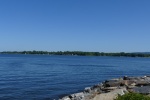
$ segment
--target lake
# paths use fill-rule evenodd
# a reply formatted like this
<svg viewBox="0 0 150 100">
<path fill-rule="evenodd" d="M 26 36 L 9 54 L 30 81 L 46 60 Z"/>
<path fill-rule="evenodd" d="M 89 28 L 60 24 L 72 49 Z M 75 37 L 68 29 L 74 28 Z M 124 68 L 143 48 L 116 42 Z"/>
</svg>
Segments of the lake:
<svg viewBox="0 0 150 100">
<path fill-rule="evenodd" d="M 118 57 L 107 57 L 85 56 L 61 56 L 39 55 L 27 55 L 5 54 L 0 54 L 0 100 L 51 100 L 56 99 L 56 100 L 61 97 L 68 94 L 78 92 L 84 90 L 85 87 L 88 87 L 106 80 L 107 79 L 116 78 L 124 76 L 137 76 L 150 75 L 150 58 L 146 58 Z"/>
</svg>

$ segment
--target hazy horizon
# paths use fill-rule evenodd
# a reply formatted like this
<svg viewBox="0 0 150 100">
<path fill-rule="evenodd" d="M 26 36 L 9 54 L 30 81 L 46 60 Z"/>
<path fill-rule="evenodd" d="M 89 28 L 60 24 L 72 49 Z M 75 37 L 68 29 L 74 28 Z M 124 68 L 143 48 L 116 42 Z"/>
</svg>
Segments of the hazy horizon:
<svg viewBox="0 0 150 100">
<path fill-rule="evenodd" d="M 57 52 L 62 51 L 63 52 L 67 51 L 74 52 L 72 51 L 86 52 L 98 52 L 111 53 L 118 53 L 122 52 L 127 53 L 149 53 L 150 51 L 96 51 L 92 50 L 94 51 L 80 50 L 1 50 L 0 52 L 8 52 L 6 51 L 11 52 L 18 51 L 16 52 L 29 51 L 42 51 L 53 52 Z"/>
</svg>

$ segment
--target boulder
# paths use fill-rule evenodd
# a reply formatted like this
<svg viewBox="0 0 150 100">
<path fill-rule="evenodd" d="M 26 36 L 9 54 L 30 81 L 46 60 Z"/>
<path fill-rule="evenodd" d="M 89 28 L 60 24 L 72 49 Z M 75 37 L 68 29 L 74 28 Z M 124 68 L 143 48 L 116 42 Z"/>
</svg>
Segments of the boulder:
<svg viewBox="0 0 150 100">
<path fill-rule="evenodd" d="M 122 82 L 118 81 L 107 81 L 109 82 L 105 82 L 104 86 L 107 87 L 115 87 L 120 86 Z"/>
<path fill-rule="evenodd" d="M 65 97 L 64 97 L 61 99 L 58 100 L 72 100 L 67 96 Z"/>
<path fill-rule="evenodd" d="M 86 87 L 84 90 L 84 92 L 89 93 L 91 92 L 91 87 Z"/>
<path fill-rule="evenodd" d="M 113 90 L 119 88 L 117 87 L 105 87 L 107 88 L 102 88 L 102 91 L 108 91 Z"/>
<path fill-rule="evenodd" d="M 100 94 L 95 96 L 94 98 L 90 99 L 91 100 L 114 100 L 118 95 L 122 95 L 126 93 L 127 92 L 129 92 L 125 89 L 127 88 L 123 88 L 121 89 L 117 89 L 111 92 Z"/>
<path fill-rule="evenodd" d="M 141 87 L 135 87 L 133 88 L 133 92 L 144 94 L 150 94 L 150 86 L 143 86 Z"/>
<path fill-rule="evenodd" d="M 149 85 L 149 82 L 141 80 L 140 80 L 135 83 L 137 87 L 138 86 L 144 86 Z"/>
<path fill-rule="evenodd" d="M 123 86 L 124 85 L 127 86 L 133 85 L 131 86 L 135 85 L 135 82 L 137 81 L 133 80 L 126 80 L 122 81 Z"/>
</svg>

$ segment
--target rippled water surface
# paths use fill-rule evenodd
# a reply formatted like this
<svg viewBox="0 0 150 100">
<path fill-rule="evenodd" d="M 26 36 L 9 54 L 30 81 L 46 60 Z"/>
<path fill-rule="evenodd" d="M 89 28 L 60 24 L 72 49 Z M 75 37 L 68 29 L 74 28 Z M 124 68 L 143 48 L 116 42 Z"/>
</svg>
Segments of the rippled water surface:
<svg viewBox="0 0 150 100">
<path fill-rule="evenodd" d="M 76 92 L 81 91 L 86 87 L 99 83 L 107 79 L 108 79 L 125 76 L 125 75 L 132 76 L 150 75 L 150 58 L 141 58 L 119 57 L 105 57 L 83 56 L 60 56 L 38 55 L 2 55 L 1 53 L 0 58 L 0 100 L 50 100 L 57 99 L 60 97 L 64 96 L 64 95 Z"/>
</svg>

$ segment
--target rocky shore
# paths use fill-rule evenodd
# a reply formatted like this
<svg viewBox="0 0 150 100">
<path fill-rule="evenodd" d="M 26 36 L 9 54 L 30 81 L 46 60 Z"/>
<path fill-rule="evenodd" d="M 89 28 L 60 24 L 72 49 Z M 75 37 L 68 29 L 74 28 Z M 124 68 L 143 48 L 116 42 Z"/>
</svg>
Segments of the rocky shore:
<svg viewBox="0 0 150 100">
<path fill-rule="evenodd" d="M 135 77 L 131 77 L 123 76 L 125 77 L 115 79 L 107 80 L 99 84 L 95 85 L 91 87 L 86 87 L 83 92 L 77 93 L 72 94 L 64 97 L 58 100 L 113 100 L 119 95 L 124 95 L 126 93 L 131 92 L 140 93 L 146 95 L 150 95 L 150 76 Z"/>
</svg>

